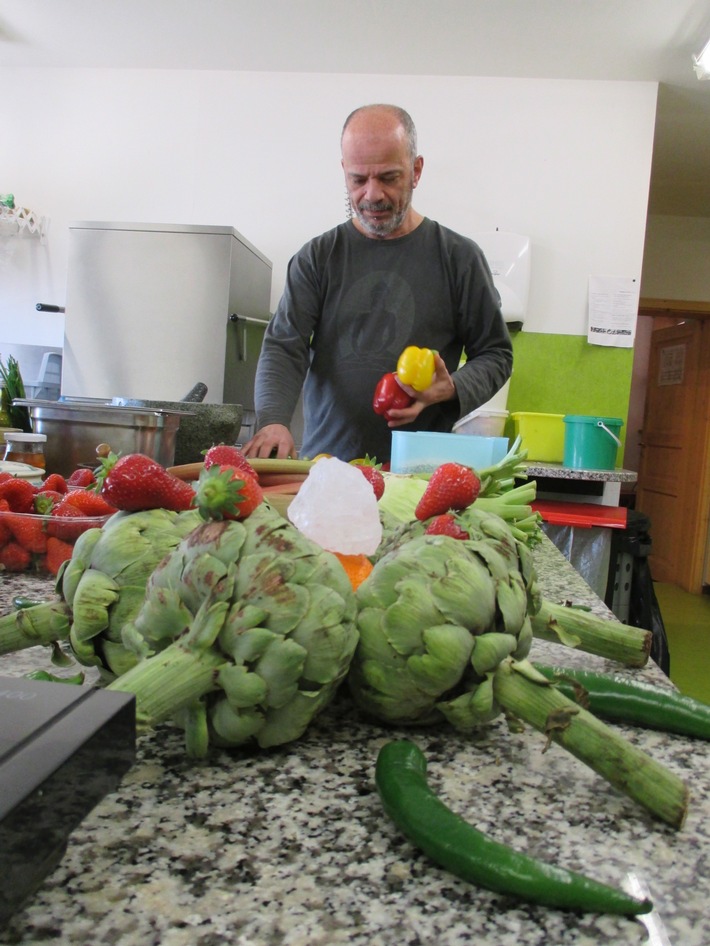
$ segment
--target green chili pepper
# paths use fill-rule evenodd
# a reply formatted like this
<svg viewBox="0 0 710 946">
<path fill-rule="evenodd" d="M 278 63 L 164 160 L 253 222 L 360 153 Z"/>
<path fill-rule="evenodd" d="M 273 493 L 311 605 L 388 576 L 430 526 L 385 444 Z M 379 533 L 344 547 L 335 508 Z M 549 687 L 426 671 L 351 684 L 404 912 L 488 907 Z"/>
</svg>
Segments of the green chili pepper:
<svg viewBox="0 0 710 946">
<path fill-rule="evenodd" d="M 536 663 L 535 668 L 553 682 L 561 692 L 582 705 L 596 716 L 603 718 L 687 736 L 710 740 L 710 705 L 673 690 L 669 690 L 640 681 L 632 681 L 613 674 L 606 675 L 589 671 L 541 665 Z"/>
<path fill-rule="evenodd" d="M 431 790 L 426 779 L 427 759 L 409 739 L 386 743 L 379 752 L 376 765 L 376 785 L 386 812 L 409 839 L 437 864 L 463 879 L 502 894 L 515 896 L 541 905 L 579 911 L 631 915 L 650 912 L 653 906 L 649 899 L 639 900 L 621 891 L 573 872 L 537 861 L 487 837 L 449 809 Z"/>
<path fill-rule="evenodd" d="M 34 607 L 43 602 L 38 599 L 34 599 L 23 596 L 17 596 L 13 598 L 13 605 L 16 610 L 20 610 Z"/>
<path fill-rule="evenodd" d="M 26 674 L 26 678 L 38 681 L 46 682 L 63 683 L 73 685 L 82 685 L 86 675 L 81 671 L 70 677 L 63 677 L 55 675 L 47 671 L 41 670 L 36 670 Z"/>
</svg>

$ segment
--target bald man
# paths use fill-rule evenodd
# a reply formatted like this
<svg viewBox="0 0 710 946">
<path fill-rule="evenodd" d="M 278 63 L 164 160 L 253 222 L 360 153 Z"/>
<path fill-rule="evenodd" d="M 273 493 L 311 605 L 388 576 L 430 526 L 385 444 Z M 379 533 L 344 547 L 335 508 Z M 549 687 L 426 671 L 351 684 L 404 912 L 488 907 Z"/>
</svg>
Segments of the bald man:
<svg viewBox="0 0 710 946">
<path fill-rule="evenodd" d="M 450 432 L 456 421 L 489 400 L 505 384 L 512 370 L 512 347 L 488 264 L 479 247 L 471 240 L 418 213 L 412 206 L 413 192 L 421 178 L 424 160 L 417 152 L 416 128 L 407 111 L 394 105 L 379 104 L 360 107 L 348 116 L 341 134 L 342 167 L 349 199 L 350 219 L 306 243 L 290 261 L 283 296 L 267 329 L 257 370 L 255 390 L 257 433 L 243 450 L 250 457 L 294 457 L 297 451 L 289 428 L 298 399 L 303 390 L 304 419 L 303 458 L 326 453 L 346 461 L 367 455 L 382 463 L 390 460 L 392 428 Z M 405 387 L 414 400 L 409 407 L 391 411 L 388 421 L 373 411 L 372 398 L 381 375 L 395 369 L 399 355 L 410 344 L 435 350 L 436 371 L 431 385 L 421 393 Z"/>
</svg>

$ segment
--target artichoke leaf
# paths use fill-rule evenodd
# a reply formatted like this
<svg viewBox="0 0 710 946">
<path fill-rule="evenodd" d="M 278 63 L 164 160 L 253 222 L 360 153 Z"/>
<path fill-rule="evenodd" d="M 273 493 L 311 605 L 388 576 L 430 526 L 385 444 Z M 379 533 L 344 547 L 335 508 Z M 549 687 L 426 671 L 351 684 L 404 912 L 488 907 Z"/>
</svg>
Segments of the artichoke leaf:
<svg viewBox="0 0 710 946">
<path fill-rule="evenodd" d="M 496 602 L 495 589 L 488 570 L 476 556 L 465 560 L 454 560 L 450 562 L 449 574 L 434 585 L 429 593 L 447 621 L 465 626 L 476 634 L 486 632 L 494 622 L 496 613 Z"/>
<path fill-rule="evenodd" d="M 251 672 L 243 665 L 230 665 L 220 668 L 217 678 L 218 683 L 223 689 L 230 705 L 234 709 L 239 710 L 265 703 L 267 692 L 265 681 L 259 674 Z"/>
<path fill-rule="evenodd" d="M 295 633 L 289 638 L 305 648 L 307 655 L 303 668 L 301 684 L 328 685 L 343 678 L 348 669 L 358 641 L 358 634 L 352 624 L 316 628 L 306 634 L 300 631 Z"/>
<path fill-rule="evenodd" d="M 455 687 L 467 670 L 475 640 L 466 628 L 453 624 L 431 627 L 424 631 L 423 638 L 427 653 L 420 655 L 412 655 L 407 662 L 407 667 L 414 683 L 420 690 L 435 698 Z"/>
<path fill-rule="evenodd" d="M 263 625 L 279 634 L 287 634 L 294 629 L 307 612 L 310 604 L 310 595 L 307 587 L 290 582 L 289 578 L 293 571 L 293 565 L 286 559 L 275 559 L 269 554 L 250 556 L 239 561 L 235 592 L 236 597 L 247 601 L 254 606 L 262 607 L 268 613 Z"/>
<path fill-rule="evenodd" d="M 526 616 L 518 637 L 517 647 L 511 656 L 517 661 L 521 661 L 528 656 L 534 638 L 532 624 L 529 615 Z"/>
<path fill-rule="evenodd" d="M 492 676 L 486 676 L 480 683 L 476 684 L 467 692 L 451 700 L 436 703 L 437 708 L 455 729 L 462 732 L 469 732 L 493 720 L 500 714 L 500 710 L 494 698 Z"/>
<path fill-rule="evenodd" d="M 471 658 L 471 664 L 476 674 L 481 677 L 488 673 L 495 671 L 500 663 L 514 652 L 518 642 L 515 635 L 504 633 L 493 632 L 479 636 Z"/>
<path fill-rule="evenodd" d="M 383 629 L 385 613 L 376 607 L 362 609 L 357 615 L 357 625 L 359 633 L 358 653 L 361 659 L 377 660 L 387 666 L 404 667 L 406 658 L 400 654 L 391 646 Z"/>
<path fill-rule="evenodd" d="M 496 583 L 496 594 L 497 602 L 503 622 L 503 629 L 511 634 L 517 635 L 520 630 L 527 615 L 527 594 L 520 575 L 512 572 L 509 577 L 509 581 Z"/>
<path fill-rule="evenodd" d="M 246 742 L 256 735 L 262 727 L 264 722 L 264 714 L 254 709 L 236 710 L 230 704 L 227 698 L 223 697 L 214 701 L 210 707 L 208 713 L 209 722 L 216 737 L 214 741 L 218 744 L 232 746 L 239 746 Z"/>
<path fill-rule="evenodd" d="M 282 707 L 268 709 L 264 723 L 256 736 L 259 746 L 265 748 L 280 745 L 300 738 L 314 718 L 331 700 L 333 693 L 332 688 L 324 688 L 318 691 L 297 691 L 291 700 Z"/>
<path fill-rule="evenodd" d="M 421 633 L 424 628 L 442 623 L 443 617 L 435 602 L 431 591 L 426 583 L 414 576 L 410 576 L 399 581 L 397 586 L 398 598 L 386 609 L 383 630 L 391 646 L 399 653 L 405 656 L 414 653 L 422 653 Z"/>
<path fill-rule="evenodd" d="M 90 565 L 94 549 L 102 536 L 102 530 L 96 529 L 89 529 L 79 536 L 74 545 L 71 558 L 67 562 L 57 580 L 56 589 L 61 595 L 70 607 L 72 606 L 78 585 L 84 572 Z"/>
<path fill-rule="evenodd" d="M 178 588 L 152 588 L 145 597 L 132 623 L 139 636 L 150 646 L 159 650 L 166 646 L 189 627 L 193 619 L 193 614 L 183 601 Z M 124 643 L 128 644 L 124 637 Z"/>
<path fill-rule="evenodd" d="M 219 636 L 219 647 L 237 663 L 253 661 L 260 657 L 269 645 L 278 636 L 273 632 L 261 626 L 267 615 L 265 609 L 239 602 L 231 607 Z"/>
<path fill-rule="evenodd" d="M 295 639 L 321 628 L 334 627 L 340 624 L 349 609 L 346 604 L 346 600 L 337 591 L 323 584 L 309 585 L 310 604 L 308 609 L 290 636 Z"/>
<path fill-rule="evenodd" d="M 183 570 L 179 587 L 180 596 L 187 607 L 194 612 L 198 609 L 204 598 L 208 596 L 212 599 L 226 601 L 231 599 L 235 583 L 236 566 L 234 562 L 224 563 L 215 556 L 202 552 L 201 554 L 189 556 Z"/>
<path fill-rule="evenodd" d="M 505 557 L 499 552 L 489 540 L 482 540 L 473 542 L 466 542 L 466 545 L 483 560 L 491 576 L 497 581 L 507 581 L 510 570 L 509 564 Z"/>
<path fill-rule="evenodd" d="M 265 651 L 263 655 L 254 665 L 253 670 L 263 678 L 267 687 L 266 705 L 270 707 L 282 706 L 292 699 L 298 688 L 298 683 L 301 676 L 307 655 L 306 649 L 291 639 L 276 638 Z"/>
<path fill-rule="evenodd" d="M 72 607 L 73 615 L 72 633 L 76 641 L 88 640 L 104 631 L 108 625 L 108 609 L 118 599 L 119 587 L 113 579 L 101 572 L 87 569 L 83 574 L 76 590 Z"/>
</svg>

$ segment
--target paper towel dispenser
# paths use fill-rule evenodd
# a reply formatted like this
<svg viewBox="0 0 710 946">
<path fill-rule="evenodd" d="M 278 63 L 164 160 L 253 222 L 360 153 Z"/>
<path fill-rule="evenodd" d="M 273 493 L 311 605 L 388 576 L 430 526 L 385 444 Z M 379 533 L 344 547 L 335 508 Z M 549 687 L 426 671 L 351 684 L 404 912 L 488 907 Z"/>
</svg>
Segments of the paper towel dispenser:
<svg viewBox="0 0 710 946">
<path fill-rule="evenodd" d="M 481 248 L 491 269 L 495 285 L 500 295 L 503 315 L 507 323 L 523 323 L 527 312 L 530 275 L 530 237 L 510 232 L 496 230 L 471 234 L 472 238 Z"/>
</svg>

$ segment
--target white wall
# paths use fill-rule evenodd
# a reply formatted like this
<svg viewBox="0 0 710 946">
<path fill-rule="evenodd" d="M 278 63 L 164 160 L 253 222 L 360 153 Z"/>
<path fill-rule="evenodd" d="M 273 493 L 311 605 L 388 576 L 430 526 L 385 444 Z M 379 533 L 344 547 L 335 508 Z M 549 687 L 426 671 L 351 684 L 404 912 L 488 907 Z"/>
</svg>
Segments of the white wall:
<svg viewBox="0 0 710 946">
<path fill-rule="evenodd" d="M 710 218 L 654 215 L 648 217 L 641 286 L 643 297 L 689 301 L 710 301 Z"/>
<path fill-rule="evenodd" d="M 410 110 L 417 125 L 426 167 L 414 201 L 417 209 L 464 233 L 499 227 L 532 237 L 532 272 L 527 330 L 585 335 L 587 280 L 590 274 L 641 276 L 641 272 L 657 86 L 653 83 L 392 76 L 125 70 L 5 69 L 0 70 L 0 192 L 14 192 L 17 202 L 51 218 L 46 242 L 0 235 L 0 352 L 4 342 L 62 345 L 63 316 L 36 313 L 35 302 L 65 304 L 68 224 L 75 220 L 91 220 L 226 225 L 234 227 L 274 262 L 272 309 L 281 293 L 287 259 L 307 238 L 340 222 L 344 216 L 344 188 L 339 165 L 339 132 L 349 110 L 370 101 L 394 101 Z"/>
</svg>

